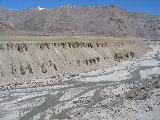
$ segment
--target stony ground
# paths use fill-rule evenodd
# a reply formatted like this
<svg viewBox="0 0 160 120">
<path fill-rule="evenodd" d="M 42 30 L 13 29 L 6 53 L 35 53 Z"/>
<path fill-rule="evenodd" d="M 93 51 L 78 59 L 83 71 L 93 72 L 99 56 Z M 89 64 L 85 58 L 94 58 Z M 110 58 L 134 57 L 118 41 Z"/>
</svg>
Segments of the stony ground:
<svg viewBox="0 0 160 120">
<path fill-rule="evenodd" d="M 86 73 L 82 73 L 74 75 L 58 76 L 52 78 L 48 78 L 46 82 L 41 84 L 39 81 L 31 81 L 27 83 L 20 84 L 16 87 L 12 84 L 7 86 L 1 87 L 0 94 L 0 119 L 5 120 L 12 120 L 16 119 L 25 120 L 38 120 L 42 119 L 46 120 L 51 119 L 89 119 L 93 120 L 98 119 L 113 119 L 117 120 L 122 119 L 143 119 L 141 120 L 149 119 L 158 120 L 160 117 L 159 115 L 160 111 L 160 78 L 159 74 L 160 66 L 160 49 L 159 45 L 149 45 L 154 50 L 147 53 L 141 58 L 136 58 L 131 61 L 124 61 L 114 66 L 108 67 L 104 69 L 100 69 Z"/>
</svg>

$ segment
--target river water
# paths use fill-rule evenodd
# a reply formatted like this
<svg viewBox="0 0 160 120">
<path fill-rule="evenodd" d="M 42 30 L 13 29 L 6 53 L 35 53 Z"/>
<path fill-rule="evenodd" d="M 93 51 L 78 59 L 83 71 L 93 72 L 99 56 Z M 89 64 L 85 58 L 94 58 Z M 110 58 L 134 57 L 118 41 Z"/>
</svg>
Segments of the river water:
<svg viewBox="0 0 160 120">
<path fill-rule="evenodd" d="M 129 83 L 143 79 L 146 79 L 154 76 L 160 74 L 160 46 L 150 45 L 153 50 L 147 53 L 141 58 L 130 61 L 124 61 L 114 66 L 109 67 L 105 69 L 101 69 L 93 71 L 86 73 L 82 73 L 76 76 L 63 80 L 59 83 L 44 86 L 30 87 L 15 88 L 6 90 L 0 90 L 0 120 L 12 120 L 16 119 L 27 120 L 51 119 L 55 119 L 66 118 L 72 114 L 76 111 L 80 111 L 84 109 L 89 108 L 94 106 L 101 101 L 105 100 L 101 95 L 103 90 L 112 86 L 121 85 L 119 84 Z"/>
</svg>

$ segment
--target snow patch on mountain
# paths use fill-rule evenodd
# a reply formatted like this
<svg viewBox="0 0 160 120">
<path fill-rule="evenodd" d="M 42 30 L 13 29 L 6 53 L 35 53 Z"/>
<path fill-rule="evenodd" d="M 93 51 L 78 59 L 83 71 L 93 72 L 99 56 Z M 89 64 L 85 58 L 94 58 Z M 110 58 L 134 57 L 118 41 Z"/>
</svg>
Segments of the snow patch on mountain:
<svg viewBox="0 0 160 120">
<path fill-rule="evenodd" d="M 40 6 L 36 7 L 40 10 L 47 9 L 45 8 L 41 8 Z"/>
</svg>

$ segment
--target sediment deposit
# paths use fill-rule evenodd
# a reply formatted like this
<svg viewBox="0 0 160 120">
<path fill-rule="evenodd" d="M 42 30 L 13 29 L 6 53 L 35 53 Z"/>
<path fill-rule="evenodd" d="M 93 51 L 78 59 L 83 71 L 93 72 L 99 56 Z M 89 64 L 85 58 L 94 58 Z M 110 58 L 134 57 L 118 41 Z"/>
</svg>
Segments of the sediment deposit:
<svg viewBox="0 0 160 120">
<path fill-rule="evenodd" d="M 75 74 L 101 68 L 115 64 L 121 61 L 139 57 L 147 51 L 149 50 L 145 43 L 142 41 L 133 40 L 129 41 L 110 41 L 92 42 L 88 41 L 84 42 L 31 42 L 6 42 L 0 43 L 0 82 L 1 86 L 6 84 L 13 83 L 28 81 L 38 79 L 48 78 L 53 77 L 57 75 L 64 75 Z"/>
</svg>

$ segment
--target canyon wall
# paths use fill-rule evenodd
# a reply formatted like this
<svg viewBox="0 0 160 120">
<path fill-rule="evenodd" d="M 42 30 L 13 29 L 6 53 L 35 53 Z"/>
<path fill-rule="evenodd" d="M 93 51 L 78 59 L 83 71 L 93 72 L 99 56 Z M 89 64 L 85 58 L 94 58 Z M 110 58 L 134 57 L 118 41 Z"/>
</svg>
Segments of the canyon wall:
<svg viewBox="0 0 160 120">
<path fill-rule="evenodd" d="M 47 78 L 52 77 L 56 75 L 71 74 L 77 74 L 83 72 L 89 71 L 94 69 L 103 68 L 110 65 L 115 64 L 121 61 L 130 59 L 138 57 L 143 54 L 148 50 L 146 44 L 142 41 L 138 41 L 135 40 L 131 41 L 122 41 L 90 42 L 43 42 L 37 43 L 39 42 L 18 43 L 12 42 L 4 43 L 0 43 L 0 84 L 3 85 L 10 83 L 27 81 L 35 79 Z"/>
</svg>

